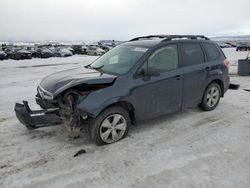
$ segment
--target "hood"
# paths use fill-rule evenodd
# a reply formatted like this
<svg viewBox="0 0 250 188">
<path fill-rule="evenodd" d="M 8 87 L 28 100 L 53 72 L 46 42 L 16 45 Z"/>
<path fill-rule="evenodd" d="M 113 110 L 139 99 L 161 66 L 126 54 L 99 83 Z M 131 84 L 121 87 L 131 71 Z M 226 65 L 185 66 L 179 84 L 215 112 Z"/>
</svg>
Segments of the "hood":
<svg viewBox="0 0 250 188">
<path fill-rule="evenodd" d="M 113 82 L 116 77 L 115 75 L 112 75 L 98 72 L 98 71 L 88 69 L 80 67 L 81 68 L 77 68 L 58 72 L 50 75 L 46 77 L 41 81 L 40 85 L 41 89 L 42 89 L 48 92 L 55 97 L 56 95 L 69 88 L 80 84 L 89 84 L 87 85 L 94 84 L 98 84 L 109 83 Z"/>
</svg>

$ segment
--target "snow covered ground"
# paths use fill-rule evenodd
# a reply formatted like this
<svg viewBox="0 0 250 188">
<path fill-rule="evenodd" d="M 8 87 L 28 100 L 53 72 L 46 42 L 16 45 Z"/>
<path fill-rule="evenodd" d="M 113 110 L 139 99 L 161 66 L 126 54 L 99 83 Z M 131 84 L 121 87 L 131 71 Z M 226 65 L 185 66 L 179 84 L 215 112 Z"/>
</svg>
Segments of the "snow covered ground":
<svg viewBox="0 0 250 188">
<path fill-rule="evenodd" d="M 224 49 L 226 54 L 233 64 L 231 71 L 232 75 L 231 80 L 242 85 L 239 90 L 229 90 L 216 109 L 210 112 L 203 112 L 195 107 L 184 111 L 143 122 L 137 126 L 131 128 L 128 136 L 124 139 L 115 144 L 98 147 L 92 143 L 87 133 L 83 131 L 81 139 L 71 139 L 63 126 L 59 126 L 29 131 L 17 121 L 13 112 L 14 102 L 26 99 L 30 101 L 32 107 L 36 108 L 34 97 L 37 85 L 43 77 L 53 72 L 85 65 L 97 57 L 83 56 L 76 56 L 65 58 L 35 59 L 20 61 L 9 60 L 0 62 L 0 187 L 94 187 L 116 188 L 125 187 L 183 187 L 187 188 L 218 187 L 246 188 L 250 186 L 250 93 L 242 89 L 250 89 L 250 77 L 239 77 L 235 74 L 237 70 L 237 59 L 246 57 L 246 52 L 235 52 L 235 49 Z M 76 157 L 72 156 L 81 149 L 85 149 L 86 153 Z"/>
</svg>

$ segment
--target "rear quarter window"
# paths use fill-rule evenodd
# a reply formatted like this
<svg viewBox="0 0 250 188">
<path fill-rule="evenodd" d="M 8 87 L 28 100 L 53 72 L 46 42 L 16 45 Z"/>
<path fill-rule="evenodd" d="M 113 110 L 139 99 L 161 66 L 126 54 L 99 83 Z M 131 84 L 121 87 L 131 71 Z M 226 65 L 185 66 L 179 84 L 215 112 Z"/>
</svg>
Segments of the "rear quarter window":
<svg viewBox="0 0 250 188">
<path fill-rule="evenodd" d="M 204 43 L 203 42 L 203 47 L 205 51 L 207 58 L 208 61 L 212 61 L 216 60 L 220 58 L 220 53 L 218 49 L 214 44 Z"/>
<path fill-rule="evenodd" d="M 204 55 L 201 47 L 200 44 L 196 43 L 186 43 L 181 45 L 182 57 L 184 65 L 184 66 L 188 66 L 200 64 L 204 63 Z"/>
</svg>

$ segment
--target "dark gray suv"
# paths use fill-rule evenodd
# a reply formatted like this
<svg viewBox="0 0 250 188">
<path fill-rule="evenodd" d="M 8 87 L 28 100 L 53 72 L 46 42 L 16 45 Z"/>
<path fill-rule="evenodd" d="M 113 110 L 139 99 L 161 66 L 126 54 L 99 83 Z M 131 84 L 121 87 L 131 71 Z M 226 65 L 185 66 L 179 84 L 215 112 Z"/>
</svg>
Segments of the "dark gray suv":
<svg viewBox="0 0 250 188">
<path fill-rule="evenodd" d="M 86 126 L 88 127 L 91 138 L 99 145 L 116 142 L 126 136 L 130 125 L 142 120 L 156 117 L 162 115 L 172 113 L 190 107 L 197 105 L 203 110 L 208 111 L 213 110 L 218 104 L 221 98 L 227 90 L 229 85 L 228 67 L 229 63 L 219 46 L 214 42 L 210 41 L 207 37 L 198 35 L 154 35 L 135 38 L 114 48 L 102 56 L 92 63 L 82 68 L 73 69 L 59 72 L 48 76 L 43 79 L 37 89 L 38 91 L 36 98 L 37 103 L 41 106 L 42 110 L 33 111 L 29 108 L 28 104 L 25 100 L 23 104 L 17 103 L 15 107 L 16 115 L 18 118 L 27 128 L 32 129 L 59 124 L 63 124 L 71 131 L 79 130 Z"/>
</svg>

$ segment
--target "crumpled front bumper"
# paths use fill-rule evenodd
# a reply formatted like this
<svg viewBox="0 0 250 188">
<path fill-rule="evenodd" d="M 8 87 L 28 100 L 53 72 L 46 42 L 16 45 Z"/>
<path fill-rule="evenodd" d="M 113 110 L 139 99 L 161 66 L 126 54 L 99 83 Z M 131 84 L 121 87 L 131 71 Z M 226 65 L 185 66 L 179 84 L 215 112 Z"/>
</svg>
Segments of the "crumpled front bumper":
<svg viewBox="0 0 250 188">
<path fill-rule="evenodd" d="M 32 111 L 29 106 L 27 101 L 23 101 L 23 104 L 17 103 L 15 105 L 15 110 L 16 116 L 21 123 L 25 125 L 28 129 L 36 129 L 41 127 L 45 127 L 57 125 L 62 123 L 62 119 L 58 116 L 58 108 L 53 108 L 41 110 Z"/>
</svg>

